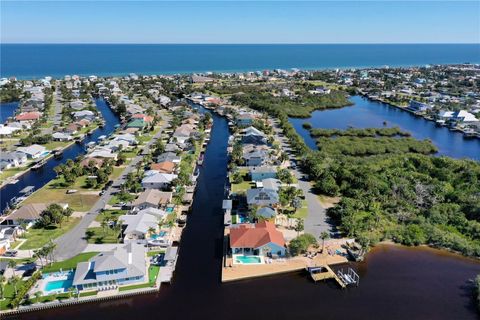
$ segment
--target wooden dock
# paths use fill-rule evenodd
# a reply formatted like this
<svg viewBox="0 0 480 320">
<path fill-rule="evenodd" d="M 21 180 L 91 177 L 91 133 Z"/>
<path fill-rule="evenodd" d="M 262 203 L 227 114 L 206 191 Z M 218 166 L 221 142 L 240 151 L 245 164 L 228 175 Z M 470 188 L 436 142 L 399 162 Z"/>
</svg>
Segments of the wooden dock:
<svg viewBox="0 0 480 320">
<path fill-rule="evenodd" d="M 326 266 L 316 267 L 312 267 L 308 268 L 308 270 L 314 282 L 330 279 L 334 279 L 342 288 L 346 288 L 346 285 L 327 264 Z"/>
</svg>

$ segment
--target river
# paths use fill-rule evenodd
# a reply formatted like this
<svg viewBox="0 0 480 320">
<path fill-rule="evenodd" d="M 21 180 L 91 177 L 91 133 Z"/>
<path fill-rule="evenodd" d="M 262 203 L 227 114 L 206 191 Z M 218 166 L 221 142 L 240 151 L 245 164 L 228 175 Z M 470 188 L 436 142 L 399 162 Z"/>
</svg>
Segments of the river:
<svg viewBox="0 0 480 320">
<path fill-rule="evenodd" d="M 69 159 L 75 159 L 77 156 L 85 153 L 85 144 L 91 141 L 97 141 L 99 136 L 111 134 L 115 130 L 115 125 L 119 124 L 119 119 L 103 99 L 96 99 L 95 101 L 98 109 L 101 113 L 106 123 L 105 126 L 94 131 L 92 135 L 86 137 L 83 144 L 74 144 L 70 147 L 64 150 L 63 157 L 59 158 L 50 158 L 44 166 L 38 170 L 35 171 L 31 170 L 21 176 L 16 184 L 8 184 L 0 190 L 0 212 L 4 210 L 4 209 L 11 199 L 19 195 L 19 191 L 28 186 L 34 186 L 36 190 L 42 187 L 51 180 L 56 177 L 56 175 L 53 169 L 57 166 L 65 162 Z"/>
<path fill-rule="evenodd" d="M 23 315 L 21 319 L 67 319 L 71 320 L 82 319 L 205 319 L 309 319 L 477 319 L 468 281 L 480 272 L 480 263 L 454 254 L 427 248 L 408 248 L 400 246 L 383 245 L 377 247 L 367 255 L 365 262 L 351 265 L 360 275 L 360 287 L 342 290 L 333 282 L 315 284 L 302 272 L 224 284 L 220 282 L 222 255 L 223 217 L 221 206 L 227 170 L 227 155 L 226 150 L 229 133 L 226 120 L 214 114 L 213 118 L 214 124 L 201 171 L 191 213 L 182 237 L 178 261 L 173 284 L 163 286 L 158 294 L 144 295 L 126 299 L 62 308 Z"/>
<path fill-rule="evenodd" d="M 315 139 L 310 136 L 308 130 L 302 127 L 303 123 L 307 122 L 311 123 L 313 128 L 340 129 L 346 129 L 350 126 L 357 128 L 378 127 L 383 127 L 383 122 L 386 121 L 388 127 L 398 126 L 403 130 L 411 133 L 414 138 L 421 139 L 430 139 L 438 149 L 438 155 L 443 155 L 455 158 L 468 158 L 480 161 L 480 139 L 465 139 L 461 133 L 457 132 L 453 132 L 444 127 L 437 127 L 433 121 L 429 121 L 405 111 L 384 103 L 378 102 L 359 96 L 353 96 L 350 100 L 354 103 L 352 106 L 338 109 L 333 109 L 313 112 L 311 117 L 303 119 L 295 118 L 290 118 L 290 121 L 298 133 L 302 136 L 309 147 L 316 150 Z"/>
</svg>

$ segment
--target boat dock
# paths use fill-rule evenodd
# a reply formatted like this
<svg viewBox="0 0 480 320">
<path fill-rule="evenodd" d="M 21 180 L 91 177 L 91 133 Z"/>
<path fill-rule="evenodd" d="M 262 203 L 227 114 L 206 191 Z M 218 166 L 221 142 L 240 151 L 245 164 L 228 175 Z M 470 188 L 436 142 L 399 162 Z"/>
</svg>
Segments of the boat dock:
<svg viewBox="0 0 480 320">
<path fill-rule="evenodd" d="M 342 289 L 350 285 L 354 284 L 358 286 L 359 282 L 359 277 L 357 273 L 349 267 L 345 273 L 342 268 L 337 274 L 332 270 L 330 266 L 324 265 L 325 266 L 312 267 L 308 267 L 307 270 L 310 274 L 311 277 L 314 282 L 330 279 L 334 279 L 338 283 Z"/>
</svg>

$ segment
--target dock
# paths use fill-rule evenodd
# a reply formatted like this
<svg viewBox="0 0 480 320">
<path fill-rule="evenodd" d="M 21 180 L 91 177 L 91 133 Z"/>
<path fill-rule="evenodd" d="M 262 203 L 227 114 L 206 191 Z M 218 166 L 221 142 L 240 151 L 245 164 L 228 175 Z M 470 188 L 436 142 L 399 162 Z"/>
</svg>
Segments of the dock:
<svg viewBox="0 0 480 320">
<path fill-rule="evenodd" d="M 358 286 L 359 282 L 359 277 L 357 273 L 349 267 L 345 273 L 342 268 L 337 274 L 333 271 L 329 265 L 323 265 L 325 266 L 313 267 L 308 267 L 307 270 L 310 274 L 311 277 L 314 282 L 330 279 L 334 279 L 339 285 L 343 289 L 350 285 L 354 284 Z"/>
</svg>

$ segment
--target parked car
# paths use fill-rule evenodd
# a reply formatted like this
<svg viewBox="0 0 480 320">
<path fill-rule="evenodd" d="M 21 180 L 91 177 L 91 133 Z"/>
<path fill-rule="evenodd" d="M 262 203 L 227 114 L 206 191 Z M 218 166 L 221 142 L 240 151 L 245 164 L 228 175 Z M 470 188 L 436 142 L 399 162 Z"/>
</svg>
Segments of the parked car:
<svg viewBox="0 0 480 320">
<path fill-rule="evenodd" d="M 3 255 L 3 256 L 8 257 L 16 257 L 18 253 L 18 251 L 16 250 L 10 250 L 6 251 Z"/>
<path fill-rule="evenodd" d="M 22 275 L 22 277 L 28 277 L 32 275 L 37 269 L 36 265 L 32 264 L 34 265 L 29 266 L 29 267 Z"/>
</svg>

